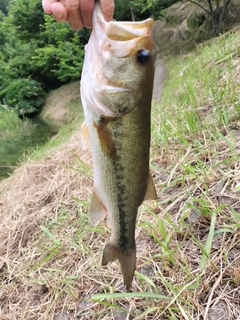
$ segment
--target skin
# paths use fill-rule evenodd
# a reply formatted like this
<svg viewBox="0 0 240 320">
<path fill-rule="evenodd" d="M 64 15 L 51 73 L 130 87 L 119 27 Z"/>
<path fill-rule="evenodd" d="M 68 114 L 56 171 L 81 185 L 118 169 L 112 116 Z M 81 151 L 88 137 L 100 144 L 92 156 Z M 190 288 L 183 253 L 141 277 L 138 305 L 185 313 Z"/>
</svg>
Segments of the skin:
<svg viewBox="0 0 240 320">
<path fill-rule="evenodd" d="M 52 14 L 56 21 L 63 22 L 67 21 L 72 29 L 79 30 L 84 27 L 88 28 L 92 28 L 92 16 L 94 5 L 94 0 L 42 0 L 42 4 L 44 11 L 48 14 Z M 114 0 L 100 0 L 100 2 L 103 14 L 106 21 L 111 21 L 113 16 L 114 8 Z"/>
</svg>

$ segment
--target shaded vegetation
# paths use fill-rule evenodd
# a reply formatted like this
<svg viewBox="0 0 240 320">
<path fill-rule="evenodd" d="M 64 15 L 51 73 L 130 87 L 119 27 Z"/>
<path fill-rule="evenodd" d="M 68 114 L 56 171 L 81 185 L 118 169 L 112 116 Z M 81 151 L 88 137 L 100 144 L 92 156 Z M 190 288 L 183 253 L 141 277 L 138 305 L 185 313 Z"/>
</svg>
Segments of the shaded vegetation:
<svg viewBox="0 0 240 320">
<path fill-rule="evenodd" d="M 22 123 L 22 122 L 15 111 L 14 110 L 7 107 L 0 107 L 0 137 L 2 136 L 6 136 L 6 131 L 12 131 L 17 130 L 21 127 Z"/>
<path fill-rule="evenodd" d="M 1 0 L 0 5 L 0 12 L 1 10 L 3 14 L 6 15 L 8 11 L 7 7 L 9 2 L 9 0 Z"/>
<path fill-rule="evenodd" d="M 223 22 L 227 9 L 227 8 L 232 0 L 188 0 L 192 3 L 196 5 L 202 9 L 206 13 L 210 16 L 212 26 L 215 36 L 218 36 L 223 33 Z"/>
<path fill-rule="evenodd" d="M 69 28 L 67 24 L 61 24 L 56 22 L 49 16 L 44 16 L 41 4 L 41 0 L 17 0 L 10 3 L 8 14 L 0 22 L 0 66 L 1 70 L 0 81 L 0 103 L 5 104 L 12 108 L 18 113 L 22 115 L 34 113 L 39 110 L 43 102 L 44 93 L 56 88 L 65 83 L 79 79 L 83 61 L 83 45 L 86 43 L 89 31 L 85 30 L 75 32 Z"/>
</svg>

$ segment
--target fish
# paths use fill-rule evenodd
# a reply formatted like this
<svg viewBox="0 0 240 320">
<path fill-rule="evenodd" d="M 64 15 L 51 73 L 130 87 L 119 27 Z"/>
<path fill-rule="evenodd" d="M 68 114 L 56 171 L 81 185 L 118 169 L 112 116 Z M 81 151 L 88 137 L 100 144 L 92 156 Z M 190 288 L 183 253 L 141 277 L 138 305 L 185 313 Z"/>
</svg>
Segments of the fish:
<svg viewBox="0 0 240 320">
<path fill-rule="evenodd" d="M 154 65 L 153 44 L 151 34 L 153 23 L 151 18 L 138 22 L 129 22 L 105 21 L 99 3 L 95 3 L 93 15 L 93 29 L 88 43 L 85 48 L 84 64 L 81 79 L 81 96 L 85 119 L 84 132 L 89 132 L 90 144 L 93 161 L 94 181 L 93 190 L 89 207 L 90 222 L 95 226 L 108 214 L 111 227 L 111 236 L 103 251 L 102 264 L 104 266 L 113 261 L 118 260 L 120 264 L 124 282 L 127 292 L 131 288 L 136 266 L 136 253 L 135 232 L 138 209 L 144 200 L 157 199 L 154 183 L 150 173 L 149 166 L 151 119 L 151 104 L 153 87 Z"/>
</svg>

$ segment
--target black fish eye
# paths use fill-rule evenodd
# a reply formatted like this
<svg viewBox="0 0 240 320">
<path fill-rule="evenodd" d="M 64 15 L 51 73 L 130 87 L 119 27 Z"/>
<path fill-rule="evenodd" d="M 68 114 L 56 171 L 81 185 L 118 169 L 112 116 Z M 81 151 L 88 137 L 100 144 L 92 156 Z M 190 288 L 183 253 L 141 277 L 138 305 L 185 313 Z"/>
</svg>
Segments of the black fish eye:
<svg viewBox="0 0 240 320">
<path fill-rule="evenodd" d="M 149 60 L 150 56 L 150 52 L 148 50 L 144 49 L 143 49 L 139 51 L 138 50 L 137 57 L 137 61 L 142 64 L 146 63 Z"/>
</svg>

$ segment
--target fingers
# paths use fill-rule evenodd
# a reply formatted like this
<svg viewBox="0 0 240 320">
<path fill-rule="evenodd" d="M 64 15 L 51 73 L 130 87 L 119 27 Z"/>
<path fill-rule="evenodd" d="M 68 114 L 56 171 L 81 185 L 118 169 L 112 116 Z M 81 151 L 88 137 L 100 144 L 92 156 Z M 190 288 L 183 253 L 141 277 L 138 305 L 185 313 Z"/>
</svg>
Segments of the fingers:
<svg viewBox="0 0 240 320">
<path fill-rule="evenodd" d="M 52 5 L 55 1 L 56 3 L 56 0 L 42 0 L 42 5 L 45 12 L 45 13 L 50 14 L 52 14 Z"/>
<path fill-rule="evenodd" d="M 54 4 L 53 2 L 51 9 L 52 7 L 52 12 L 51 12 L 56 21 L 63 22 L 67 20 L 67 12 L 63 4 L 59 2 L 55 2 Z"/>
<path fill-rule="evenodd" d="M 94 0 L 42 0 L 42 4 L 44 11 L 48 14 L 52 14 L 55 19 L 60 22 L 67 21 L 72 29 L 79 30 L 84 26 L 88 28 L 92 28 L 92 16 L 94 5 Z M 114 7 L 114 0 L 100 0 L 100 2 L 103 14 L 106 21 L 110 21 L 113 17 Z"/>
<path fill-rule="evenodd" d="M 61 0 L 61 2 L 59 2 L 56 0 L 42 0 L 42 5 L 45 12 L 45 13 L 50 14 L 52 14 L 56 21 L 62 22 L 66 21 L 67 17 L 67 13 L 65 7 L 65 0 Z"/>
<path fill-rule="evenodd" d="M 80 0 L 42 0 L 42 3 L 44 11 L 48 14 L 52 14 L 55 20 L 60 22 L 64 22 L 67 21 L 72 29 L 77 30 L 81 29 L 84 26 L 81 17 L 79 3 Z"/>
<path fill-rule="evenodd" d="M 111 21 L 113 19 L 114 5 L 114 0 L 100 0 L 100 2 L 102 10 L 104 17 L 106 20 L 107 21 Z"/>
<path fill-rule="evenodd" d="M 83 25 L 88 28 L 92 28 L 92 16 L 94 5 L 94 0 L 82 0 L 79 2 L 80 6 L 80 10 L 83 22 Z"/>
<path fill-rule="evenodd" d="M 80 9 L 79 0 L 66 0 L 66 1 L 67 21 L 72 29 L 77 30 L 81 29 L 84 25 L 83 24 L 82 15 L 81 17 Z"/>
</svg>

